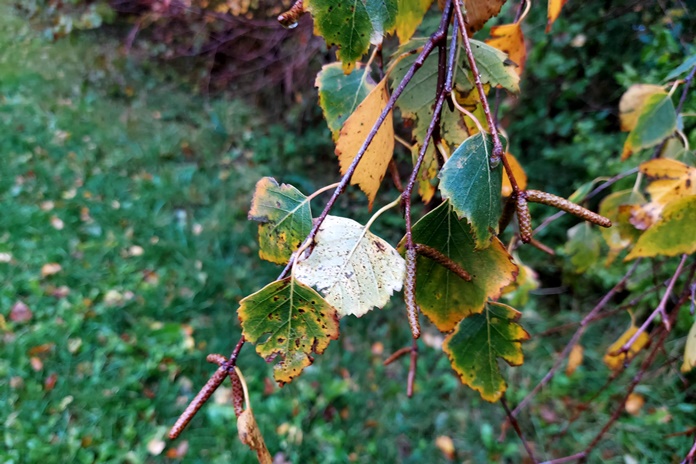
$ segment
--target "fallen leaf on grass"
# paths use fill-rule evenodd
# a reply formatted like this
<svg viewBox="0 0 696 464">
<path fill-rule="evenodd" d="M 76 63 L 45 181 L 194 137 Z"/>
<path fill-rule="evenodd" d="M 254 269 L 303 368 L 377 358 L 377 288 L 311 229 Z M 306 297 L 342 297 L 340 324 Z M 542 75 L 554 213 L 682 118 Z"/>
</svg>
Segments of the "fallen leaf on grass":
<svg viewBox="0 0 696 464">
<path fill-rule="evenodd" d="M 61 271 L 62 269 L 61 265 L 57 263 L 47 263 L 43 265 L 41 269 L 41 273 L 42 277 L 47 277 L 55 274 Z"/>
<path fill-rule="evenodd" d="M 29 307 L 25 303 L 18 301 L 12 306 L 9 317 L 11 321 L 21 323 L 31 321 L 33 314 Z"/>
</svg>

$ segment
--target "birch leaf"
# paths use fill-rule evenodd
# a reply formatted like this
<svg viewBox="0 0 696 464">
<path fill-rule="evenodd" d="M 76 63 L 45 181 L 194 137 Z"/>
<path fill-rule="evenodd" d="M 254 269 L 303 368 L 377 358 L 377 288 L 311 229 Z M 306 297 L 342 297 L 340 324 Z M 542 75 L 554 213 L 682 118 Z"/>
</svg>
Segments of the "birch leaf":
<svg viewBox="0 0 696 464">
<path fill-rule="evenodd" d="M 662 212 L 661 219 L 642 234 L 637 241 L 635 246 L 625 260 L 630 260 L 640 257 L 671 256 L 682 254 L 691 254 L 696 252 L 696 194 L 671 202 Z"/>
<path fill-rule="evenodd" d="M 345 175 L 348 169 L 373 126 L 386 106 L 389 99 L 386 78 L 378 84 L 348 118 L 341 130 L 335 152 L 339 159 L 341 174 Z M 385 175 L 394 150 L 394 133 L 392 112 L 390 112 L 384 121 L 358 165 L 351 179 L 351 185 L 358 185 L 368 197 L 369 207 L 371 208 L 380 185 Z"/>
<path fill-rule="evenodd" d="M 316 246 L 308 258 L 300 261 L 295 265 L 294 275 L 300 282 L 312 286 L 322 293 L 327 301 L 336 308 L 340 316 L 353 315 L 360 317 L 375 307 L 382 308 L 388 301 L 393 292 L 401 290 L 405 273 L 405 261 L 395 249 L 384 240 L 365 230 L 364 226 L 348 218 L 327 216 L 316 237 Z"/>
<path fill-rule="evenodd" d="M 238 314 L 244 337 L 250 342 L 256 345 L 256 350 L 258 354 L 268 360 L 280 355 L 282 361 L 274 366 L 274 378 L 281 386 L 299 375 L 305 367 L 309 366 L 313 360 L 310 355 L 312 351 L 318 354 L 323 353 L 331 340 L 336 340 L 339 335 L 339 322 L 336 310 L 311 288 L 290 277 L 269 284 L 259 291 L 241 300 Z"/>
<path fill-rule="evenodd" d="M 667 92 L 660 86 L 648 84 L 633 84 L 622 96 L 619 103 L 620 120 L 622 131 L 630 131 L 635 128 L 643 107 L 647 99 L 654 94 L 667 95 Z"/>
<path fill-rule="evenodd" d="M 426 12 L 427 12 L 434 0 L 397 0 L 398 4 L 398 9 L 395 22 L 396 24 L 396 33 L 400 43 L 405 43 L 410 39 L 422 21 Z"/>
<path fill-rule="evenodd" d="M 497 299 L 504 288 L 515 280 L 518 270 L 506 248 L 498 238 L 493 237 L 488 247 L 481 250 L 475 249 L 475 243 L 468 221 L 458 219 L 450 204 L 446 201 L 414 224 L 412 232 L 414 242 L 435 248 L 471 274 L 472 281 L 464 281 L 443 266 L 423 256 L 417 257 L 416 300 L 422 311 L 441 331 L 447 332 L 453 329 L 460 320 L 472 314 L 481 313 L 488 298 Z"/>
<path fill-rule="evenodd" d="M 510 59 L 518 66 L 514 69 L 518 75 L 522 74 L 525 65 L 527 54 L 524 37 L 522 30 L 519 23 L 514 23 L 491 27 L 490 33 L 491 37 L 485 41 L 489 45 L 507 54 Z"/>
<path fill-rule="evenodd" d="M 684 350 L 684 359 L 681 368 L 681 372 L 684 373 L 690 372 L 696 364 L 696 322 L 690 328 L 689 333 L 688 333 Z"/>
<path fill-rule="evenodd" d="M 644 332 L 640 334 L 629 348 L 627 353 L 617 353 L 625 343 L 626 343 L 638 332 L 638 327 L 632 322 L 630 327 L 607 349 L 603 361 L 612 371 L 617 371 L 622 369 L 625 363 L 632 359 L 647 345 L 650 340 L 649 336 Z"/>
<path fill-rule="evenodd" d="M 524 361 L 520 342 L 528 340 L 530 336 L 517 322 L 522 315 L 511 306 L 489 301 L 482 313 L 467 317 L 459 323 L 455 332 L 448 336 L 443 345 L 443 351 L 447 354 L 454 369 L 464 384 L 479 392 L 484 400 L 491 402 L 498 401 L 508 387 L 500 371 L 497 358 L 501 358 L 512 366 L 520 366 Z"/>
<path fill-rule="evenodd" d="M 443 198 L 449 199 L 453 208 L 460 218 L 466 217 L 472 228 L 476 241 L 476 249 L 486 248 L 490 242 L 491 237 L 497 233 L 501 210 L 502 174 L 503 168 L 501 162 L 493 169 L 490 165 L 490 156 L 494 148 L 487 134 L 476 134 L 463 142 L 455 151 L 445 164 L 440 173 L 440 188 Z"/>
<path fill-rule="evenodd" d="M 631 154 L 637 151 L 655 146 L 674 133 L 677 128 L 677 116 L 675 108 L 669 95 L 656 93 L 649 96 L 645 101 L 641 108 L 640 113 L 634 126 L 625 141 L 621 158 L 623 160 L 627 159 Z"/>
<path fill-rule="evenodd" d="M 547 24 L 546 29 L 546 33 L 550 32 L 552 25 L 560 15 L 562 8 L 566 4 L 568 0 L 548 0 Z"/>
<path fill-rule="evenodd" d="M 285 184 L 279 185 L 276 180 L 270 177 L 264 177 L 257 182 L 248 216 L 250 220 L 261 222 L 258 233 L 259 237 L 259 254 L 261 258 L 281 265 L 288 261 L 293 252 L 297 250 L 312 228 L 312 221 L 309 200 L 301 192 L 291 185 Z"/>
<path fill-rule="evenodd" d="M 467 28 L 470 35 L 480 30 L 489 19 L 499 14 L 502 7 L 506 0 L 464 0 L 464 4 L 466 13 Z"/>
<path fill-rule="evenodd" d="M 317 76 L 315 85 L 318 89 L 319 103 L 334 139 L 337 140 L 342 126 L 349 117 L 374 88 L 376 84 L 366 74 L 365 68 L 354 69 L 350 74 L 344 74 L 340 63 L 332 63 L 324 66 Z"/>
<path fill-rule="evenodd" d="M 315 34 L 323 37 L 329 46 L 338 45 L 337 57 L 343 62 L 343 68 L 345 72 L 350 72 L 355 64 L 369 48 L 370 43 L 380 44 L 385 33 L 390 32 L 394 28 L 397 10 L 397 0 L 345 0 L 338 2 L 334 0 L 305 0 L 304 5 L 313 17 Z"/>
</svg>

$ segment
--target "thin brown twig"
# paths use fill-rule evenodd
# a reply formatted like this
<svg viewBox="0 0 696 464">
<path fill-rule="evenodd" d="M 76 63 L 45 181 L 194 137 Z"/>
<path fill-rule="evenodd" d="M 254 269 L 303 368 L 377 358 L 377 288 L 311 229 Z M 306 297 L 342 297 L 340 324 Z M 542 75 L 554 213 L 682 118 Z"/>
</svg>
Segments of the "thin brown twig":
<svg viewBox="0 0 696 464">
<path fill-rule="evenodd" d="M 684 254 L 677 268 L 668 285 L 664 295 L 660 302 L 656 308 L 636 332 L 620 349 L 617 353 L 627 353 L 640 335 L 645 332 L 654 319 L 658 314 L 661 315 L 664 326 L 666 331 L 669 332 L 671 328 L 668 315 L 666 313 L 666 306 L 675 284 L 682 271 L 688 255 Z"/>
<path fill-rule="evenodd" d="M 464 46 L 468 62 L 474 78 L 474 83 L 478 93 L 486 118 L 493 141 L 493 151 L 490 161 L 493 165 L 502 160 L 510 181 L 513 193 L 518 193 L 520 190 L 510 165 L 505 156 L 502 145 L 481 79 L 467 32 L 465 17 L 462 11 L 461 0 L 454 0 L 454 10 L 459 29 L 459 33 Z"/>
<path fill-rule="evenodd" d="M 386 359 L 383 363 L 384 367 L 392 363 L 400 358 L 406 354 L 410 353 L 412 348 L 411 346 L 407 346 L 400 349 L 395 352 Z"/>
<path fill-rule="evenodd" d="M 530 445 L 524 437 L 518 422 L 516 418 L 512 415 L 504 395 L 500 398 L 500 402 L 508 418 L 508 420 L 517 434 L 523 445 L 529 457 L 533 463 L 538 463 L 538 461 L 535 457 Z"/>
<path fill-rule="evenodd" d="M 623 289 L 630 278 L 637 268 L 640 260 L 636 261 L 623 277 L 597 304 L 582 320 L 579 327 L 569 341 L 561 353 L 556 359 L 552 367 L 537 385 L 515 408 L 511 413 L 515 417 L 527 406 L 532 399 L 553 377 L 570 352 L 573 346 L 578 342 L 586 327 L 592 319 L 598 313 L 610 302 L 614 295 Z"/>
</svg>

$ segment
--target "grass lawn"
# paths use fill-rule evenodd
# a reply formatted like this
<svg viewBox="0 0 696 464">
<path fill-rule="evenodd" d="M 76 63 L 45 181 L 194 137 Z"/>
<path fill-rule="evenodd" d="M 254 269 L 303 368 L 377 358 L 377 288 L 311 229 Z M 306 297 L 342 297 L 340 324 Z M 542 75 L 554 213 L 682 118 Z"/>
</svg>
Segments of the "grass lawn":
<svg viewBox="0 0 696 464">
<path fill-rule="evenodd" d="M 282 145 L 287 153 L 305 149 L 278 125 L 260 132 L 252 109 L 224 98 L 206 99 L 171 77 L 124 57 L 113 40 L 92 32 L 50 44 L 41 41 L 6 5 L 0 8 L 0 330 L 0 463 L 125 463 L 170 462 L 203 463 L 256 462 L 255 457 L 237 441 L 234 414 L 226 387 L 205 407 L 178 441 L 169 444 L 165 433 L 215 368 L 204 361 L 206 353 L 228 353 L 240 335 L 235 302 L 272 280 L 281 269 L 258 259 L 254 225 L 245 219 L 255 181 L 265 175 L 284 176 L 290 163 L 273 150 Z M 502 408 L 482 402 L 479 395 L 462 387 L 441 352 L 423 343 L 415 399 L 405 396 L 406 359 L 384 368 L 381 361 L 410 341 L 401 301 L 391 306 L 360 319 L 348 318 L 341 323 L 342 336 L 296 381 L 280 390 L 270 381 L 271 369 L 247 346 L 238 361 L 250 385 L 254 411 L 272 453 L 279 453 L 290 462 L 450 462 L 436 446 L 437 436 L 452 437 L 459 462 L 520 462 L 526 454 L 511 430 L 499 441 Z M 647 400 L 641 415 L 622 418 L 594 457 L 617 463 L 632 455 L 638 462 L 668 462 L 684 454 L 692 442 L 689 436 L 667 437 L 692 425 L 696 410 L 673 374 L 663 381 L 658 370 L 639 391 Z M 608 417 L 622 387 L 611 387 L 596 399 L 575 430 L 558 438 L 573 398 L 589 399 L 609 375 L 601 363 L 603 348 L 588 349 L 585 365 L 570 377 L 560 374 L 521 422 L 543 457 L 578 451 Z M 511 384 L 509 402 L 517 403 L 547 370 L 564 339 L 546 338 L 530 342 L 526 348 L 527 366 L 504 371 Z M 564 314 L 551 321 L 540 308 L 552 302 L 539 296 L 525 311 L 523 322 L 532 334 L 576 317 Z M 623 331 L 614 323 L 590 332 L 584 339 L 587 347 L 603 338 L 602 330 Z M 298 180 L 305 193 L 318 186 L 309 175 Z"/>
</svg>

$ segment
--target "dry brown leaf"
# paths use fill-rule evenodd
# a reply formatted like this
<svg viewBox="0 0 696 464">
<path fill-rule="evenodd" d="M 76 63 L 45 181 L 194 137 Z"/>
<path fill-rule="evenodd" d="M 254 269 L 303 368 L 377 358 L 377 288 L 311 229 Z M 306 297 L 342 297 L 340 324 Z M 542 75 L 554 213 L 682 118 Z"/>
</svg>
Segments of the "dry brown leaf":
<svg viewBox="0 0 696 464">
<path fill-rule="evenodd" d="M 466 15 L 467 28 L 470 35 L 480 30 L 489 19 L 499 14 L 502 7 L 506 0 L 464 0 Z"/>
<path fill-rule="evenodd" d="M 260 464 L 272 464 L 272 458 L 266 446 L 262 435 L 259 429 L 252 412 L 251 409 L 245 409 L 237 420 L 238 433 L 240 441 L 244 444 L 248 446 L 251 450 L 256 452 L 258 460 Z"/>
<path fill-rule="evenodd" d="M 642 395 L 635 393 L 631 393 L 628 397 L 625 404 L 625 411 L 634 416 L 639 414 L 641 410 L 645 403 L 645 400 Z"/>
<path fill-rule="evenodd" d="M 518 75 L 522 74 L 525 65 L 527 54 L 523 33 L 519 24 L 515 23 L 496 26 L 492 27 L 490 31 L 491 38 L 487 39 L 486 43 L 508 54 L 509 59 L 517 65 L 516 71 Z"/>
<path fill-rule="evenodd" d="M 339 159 L 341 175 L 345 175 L 377 119 L 387 104 L 389 97 L 387 86 L 387 80 L 385 77 L 367 96 L 346 121 L 341 129 L 335 152 Z M 351 185 L 358 185 L 368 197 L 369 207 L 371 208 L 380 185 L 385 175 L 394 150 L 394 139 L 393 116 L 391 111 L 384 121 L 361 160 L 351 179 Z"/>
<path fill-rule="evenodd" d="M 568 359 L 568 364 L 566 370 L 566 375 L 571 376 L 575 371 L 582 363 L 584 350 L 582 346 L 576 343 L 571 350 Z"/>
<path fill-rule="evenodd" d="M 619 106 L 621 126 L 621 131 L 631 131 L 635 127 L 645 101 L 652 95 L 659 93 L 666 94 L 665 90 L 660 86 L 648 84 L 634 84 L 623 94 L 620 100 Z"/>
<path fill-rule="evenodd" d="M 449 436 L 440 435 L 436 439 L 435 445 L 443 454 L 448 460 L 454 460 L 455 458 L 456 452 L 453 441 Z"/>
</svg>

